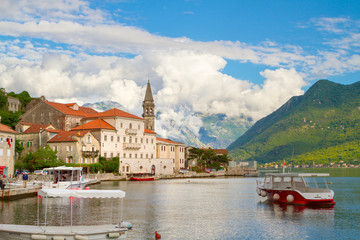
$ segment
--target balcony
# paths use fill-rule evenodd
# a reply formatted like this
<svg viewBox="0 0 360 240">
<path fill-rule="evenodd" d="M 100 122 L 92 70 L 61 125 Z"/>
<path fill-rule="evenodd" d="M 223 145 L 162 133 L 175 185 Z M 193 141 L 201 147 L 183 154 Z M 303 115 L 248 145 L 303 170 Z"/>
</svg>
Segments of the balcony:
<svg viewBox="0 0 360 240">
<path fill-rule="evenodd" d="M 96 158 L 99 154 L 99 150 L 95 150 L 97 151 L 82 151 L 82 156 L 86 158 L 90 157 L 92 158 Z"/>
<path fill-rule="evenodd" d="M 141 148 L 141 144 L 135 143 L 123 143 L 123 147 L 124 149 L 128 149 L 137 150 Z"/>
<path fill-rule="evenodd" d="M 129 135 L 136 135 L 137 134 L 137 130 L 135 129 L 126 129 L 125 133 Z"/>
</svg>

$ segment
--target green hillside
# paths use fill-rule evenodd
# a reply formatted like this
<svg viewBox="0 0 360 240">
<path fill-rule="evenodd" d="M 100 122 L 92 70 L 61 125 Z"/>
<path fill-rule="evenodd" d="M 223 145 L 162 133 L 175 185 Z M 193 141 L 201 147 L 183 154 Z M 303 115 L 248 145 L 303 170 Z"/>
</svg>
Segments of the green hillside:
<svg viewBox="0 0 360 240">
<path fill-rule="evenodd" d="M 292 98 L 275 112 L 260 120 L 255 124 L 243 135 L 228 147 L 230 153 L 230 157 L 237 160 L 255 160 L 261 163 L 272 162 L 279 162 L 285 160 L 289 161 L 293 160 L 295 164 L 314 163 L 325 163 L 342 161 L 347 162 L 354 162 L 360 157 L 360 81 L 351 85 L 344 85 L 338 84 L 325 80 L 321 80 L 316 83 L 302 96 L 297 96 Z"/>
</svg>

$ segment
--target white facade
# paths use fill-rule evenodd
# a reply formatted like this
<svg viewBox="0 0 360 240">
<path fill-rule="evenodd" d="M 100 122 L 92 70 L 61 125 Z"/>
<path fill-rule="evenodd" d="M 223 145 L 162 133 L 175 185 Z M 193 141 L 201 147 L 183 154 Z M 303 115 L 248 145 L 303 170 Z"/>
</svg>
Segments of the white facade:
<svg viewBox="0 0 360 240">
<path fill-rule="evenodd" d="M 4 125 L 0 124 L 0 172 L 7 177 L 12 177 L 14 173 L 15 151 L 15 136 L 16 132 Z"/>
</svg>

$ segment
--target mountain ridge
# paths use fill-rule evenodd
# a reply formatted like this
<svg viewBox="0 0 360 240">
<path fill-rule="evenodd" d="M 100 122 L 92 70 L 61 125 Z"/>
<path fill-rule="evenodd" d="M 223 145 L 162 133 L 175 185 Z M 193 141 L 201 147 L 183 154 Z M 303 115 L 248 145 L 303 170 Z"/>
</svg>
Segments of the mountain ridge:
<svg viewBox="0 0 360 240">
<path fill-rule="evenodd" d="M 323 149 L 332 148 L 328 155 L 322 151 L 322 156 L 319 161 L 326 162 L 338 160 L 331 153 L 339 145 L 354 145 L 356 141 L 360 141 L 360 137 L 356 137 L 360 132 L 355 126 L 360 126 L 360 113 L 359 109 L 360 103 L 360 81 L 349 85 L 344 85 L 325 80 L 319 80 L 306 91 L 304 95 L 292 97 L 278 109 L 272 113 L 256 122 L 250 129 L 226 148 L 230 151 L 230 156 L 238 160 L 256 160 L 263 163 L 277 161 L 285 159 L 290 160 L 293 158 L 292 154 L 295 150 L 295 162 L 304 162 L 314 160 L 316 153 Z M 347 161 L 354 160 L 358 151 L 357 148 L 349 153 L 345 158 L 342 151 L 336 150 L 337 154 Z"/>
</svg>

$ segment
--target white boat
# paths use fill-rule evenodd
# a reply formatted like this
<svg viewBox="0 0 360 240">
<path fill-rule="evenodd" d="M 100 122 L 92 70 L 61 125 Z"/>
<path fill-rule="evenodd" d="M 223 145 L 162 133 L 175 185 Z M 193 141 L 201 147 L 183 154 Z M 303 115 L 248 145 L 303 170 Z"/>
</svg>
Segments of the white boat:
<svg viewBox="0 0 360 240">
<path fill-rule="evenodd" d="M 269 173 L 265 175 L 264 181 L 257 180 L 257 192 L 259 196 L 265 197 L 269 200 L 278 203 L 313 206 L 335 206 L 334 197 L 334 192 L 328 188 L 327 182 L 325 178 L 330 175 L 327 173 Z M 318 184 L 315 179 L 315 177 L 324 177 L 324 188 L 320 188 Z M 314 179 L 314 186 L 309 186 L 305 179 L 306 177 L 310 177 Z"/>
<path fill-rule="evenodd" d="M 42 184 L 42 188 L 45 189 L 53 188 L 66 189 L 82 189 L 91 181 L 89 180 L 84 179 L 83 175 L 82 174 L 82 167 L 73 167 L 59 166 L 61 167 L 44 168 L 43 170 L 48 172 L 48 174 L 44 176 L 44 180 Z"/>
<path fill-rule="evenodd" d="M 37 193 L 45 199 L 45 216 L 44 224 L 40 226 L 39 215 L 39 206 L 38 209 L 38 225 L 26 225 L 4 224 L 0 224 L 0 239 L 13 240 L 43 239 L 46 240 L 89 240 L 112 239 L 126 239 L 128 230 L 131 229 L 131 224 L 127 222 L 122 222 L 120 218 L 118 224 L 111 224 L 112 219 L 110 219 L 110 224 L 106 225 L 73 225 L 72 217 L 73 207 L 71 202 L 71 222 L 70 226 L 48 226 L 46 221 L 47 215 L 48 198 L 52 197 L 61 198 L 87 198 L 83 200 L 94 198 L 119 198 L 122 206 L 122 200 L 125 196 L 125 192 L 118 190 L 78 190 L 56 189 L 42 189 Z"/>
</svg>

